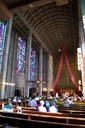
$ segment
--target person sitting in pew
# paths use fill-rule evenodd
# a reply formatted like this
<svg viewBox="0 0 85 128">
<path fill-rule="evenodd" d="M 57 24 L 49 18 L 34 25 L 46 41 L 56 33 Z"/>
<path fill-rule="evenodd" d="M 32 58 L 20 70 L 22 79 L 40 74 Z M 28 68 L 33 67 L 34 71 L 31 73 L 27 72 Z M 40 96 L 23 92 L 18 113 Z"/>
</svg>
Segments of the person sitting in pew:
<svg viewBox="0 0 85 128">
<path fill-rule="evenodd" d="M 16 103 L 17 101 L 17 97 L 15 97 L 12 99 L 12 103 Z"/>
<path fill-rule="evenodd" d="M 46 100 L 44 104 L 44 108 L 45 106 L 48 112 L 50 105 L 50 103 Z"/>
<path fill-rule="evenodd" d="M 33 108 L 37 108 L 37 103 L 34 96 L 32 96 L 32 100 L 31 98 L 28 104 L 28 106 Z"/>
<path fill-rule="evenodd" d="M 64 99 L 63 107 L 70 107 L 69 103 L 67 99 Z"/>
<path fill-rule="evenodd" d="M 58 110 L 56 106 L 56 103 L 55 102 L 51 102 L 51 106 L 49 108 L 48 112 L 50 112 L 54 113 L 58 112 Z"/>
<path fill-rule="evenodd" d="M 4 105 L 3 111 L 6 112 L 13 112 L 13 108 L 10 100 L 9 101 L 8 99 L 7 104 Z"/>
<path fill-rule="evenodd" d="M 18 103 L 16 109 L 17 107 L 17 113 L 22 113 L 22 108 L 20 103 Z"/>
<path fill-rule="evenodd" d="M 44 107 L 44 101 L 42 99 L 40 102 L 40 106 L 38 107 L 38 111 L 41 112 L 47 112 L 46 107 Z"/>
<path fill-rule="evenodd" d="M 74 103 L 71 98 L 68 98 L 68 103 L 70 104 L 74 104 Z"/>
</svg>

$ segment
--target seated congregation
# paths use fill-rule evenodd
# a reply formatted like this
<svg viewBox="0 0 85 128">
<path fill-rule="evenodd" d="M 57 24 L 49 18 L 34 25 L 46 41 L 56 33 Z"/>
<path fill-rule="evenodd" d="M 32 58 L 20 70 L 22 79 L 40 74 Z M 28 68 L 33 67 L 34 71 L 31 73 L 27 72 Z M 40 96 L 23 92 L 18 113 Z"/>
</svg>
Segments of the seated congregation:
<svg viewBox="0 0 85 128">
<path fill-rule="evenodd" d="M 81 102 L 85 102 L 84 101 L 84 97 L 78 97 L 80 96 L 73 97 L 65 96 L 61 98 L 62 97 L 54 97 L 50 96 L 48 99 L 44 96 L 40 97 L 33 96 L 29 98 L 24 98 L 15 96 L 15 97 L 11 99 L 9 97 L 7 100 L 4 104 L 2 113 L 0 112 L 3 122 L 7 120 L 11 120 L 11 122 L 9 121 L 6 122 L 11 125 L 12 125 L 13 119 L 15 123 L 13 123 L 13 125 L 18 124 L 16 125 L 20 127 L 18 128 L 22 128 L 23 124 L 25 127 L 27 123 L 27 126 L 33 126 L 33 128 L 34 128 L 35 124 L 34 126 L 30 121 L 34 121 L 34 123 L 40 124 L 41 127 L 45 125 L 46 126 L 50 125 L 48 126 L 51 128 L 54 126 L 55 127 L 59 127 L 63 128 L 63 125 L 68 128 L 72 127 L 74 128 L 78 127 L 83 128 L 79 125 L 84 123 L 85 122 L 83 118 L 85 117 L 84 112 L 84 110 L 81 111 L 83 112 L 82 117 L 77 111 L 81 108 L 79 108 L 79 100 L 81 104 Z M 74 109 L 76 104 L 78 105 L 76 108 L 75 111 L 76 112 L 74 115 Z M 82 103 L 82 109 L 85 108 L 85 105 Z M 16 99 L 14 102 L 13 99 Z M 43 120 L 43 125 L 42 123 Z M 50 123 L 51 121 L 51 125 Z M 78 122 L 78 126 L 77 124 Z M 77 121 L 78 120 L 80 121 Z"/>
</svg>

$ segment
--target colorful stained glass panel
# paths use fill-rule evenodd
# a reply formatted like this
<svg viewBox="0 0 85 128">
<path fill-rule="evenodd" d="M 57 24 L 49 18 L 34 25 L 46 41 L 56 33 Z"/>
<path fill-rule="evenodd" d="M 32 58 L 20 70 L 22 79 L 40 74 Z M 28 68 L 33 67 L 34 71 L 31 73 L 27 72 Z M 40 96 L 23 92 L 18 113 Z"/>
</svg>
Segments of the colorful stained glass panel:
<svg viewBox="0 0 85 128">
<path fill-rule="evenodd" d="M 2 60 L 4 47 L 5 38 L 6 32 L 7 24 L 1 21 L 0 22 L 0 72 L 1 70 Z"/>
<path fill-rule="evenodd" d="M 26 48 L 26 44 L 20 37 L 18 40 L 18 46 L 17 57 L 17 61 L 16 68 L 17 66 L 16 70 L 19 72 L 24 73 L 25 67 L 25 62 Z"/>
<path fill-rule="evenodd" d="M 35 81 L 36 79 L 36 51 L 31 51 L 30 64 L 30 80 Z"/>
</svg>

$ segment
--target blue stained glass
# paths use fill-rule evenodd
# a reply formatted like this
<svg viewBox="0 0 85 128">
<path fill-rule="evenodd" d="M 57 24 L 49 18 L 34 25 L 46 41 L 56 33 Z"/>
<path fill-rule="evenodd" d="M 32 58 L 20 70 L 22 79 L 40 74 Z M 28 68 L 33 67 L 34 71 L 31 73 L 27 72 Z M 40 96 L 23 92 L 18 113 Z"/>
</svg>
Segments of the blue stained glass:
<svg viewBox="0 0 85 128">
<path fill-rule="evenodd" d="M 36 80 L 36 51 L 31 51 L 30 60 L 30 78 L 32 81 Z"/>
<path fill-rule="evenodd" d="M 18 44 L 17 57 L 16 67 L 16 71 L 23 73 L 24 73 L 24 70 L 25 66 L 24 68 L 25 61 L 26 48 L 26 44 L 20 37 L 18 40 Z M 25 50 L 23 50 L 24 48 Z"/>
<path fill-rule="evenodd" d="M 2 60 L 4 47 L 5 38 L 7 25 L 5 24 L 7 23 L 5 23 L 0 20 L 0 69 L 1 71 Z"/>
</svg>

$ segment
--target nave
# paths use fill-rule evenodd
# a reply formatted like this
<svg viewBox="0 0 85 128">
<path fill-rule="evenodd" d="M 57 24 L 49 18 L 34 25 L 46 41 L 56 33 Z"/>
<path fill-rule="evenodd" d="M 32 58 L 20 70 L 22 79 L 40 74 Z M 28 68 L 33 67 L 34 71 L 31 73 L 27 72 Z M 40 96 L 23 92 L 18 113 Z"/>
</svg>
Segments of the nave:
<svg viewBox="0 0 85 128">
<path fill-rule="evenodd" d="M 2 122 L 0 127 L 8 127 L 6 126 L 2 126 L 7 124 L 11 127 L 17 127 L 21 128 L 26 127 L 34 127 L 38 128 L 45 127 L 49 126 L 51 128 L 58 127 L 62 128 L 66 127 L 70 128 L 71 127 L 75 127 L 83 128 L 85 123 L 84 118 L 84 108 L 85 86 L 85 64 L 84 60 L 85 56 L 85 41 L 84 37 L 85 27 L 85 12 L 84 8 L 85 2 L 84 0 L 31 0 L 33 1 L 25 0 L 0 0 L 0 97 L 1 101 L 0 122 Z M 59 103 L 58 113 L 53 114 L 48 112 L 42 113 L 39 115 L 39 112 L 32 109 L 28 111 L 29 105 L 28 107 L 25 101 L 21 106 L 20 104 L 21 113 L 17 113 L 16 105 L 20 105 L 15 103 L 15 107 L 10 106 L 7 101 L 8 98 L 12 99 L 17 97 L 26 100 L 34 95 L 40 98 L 44 96 L 48 99 L 51 97 L 60 98 Z M 68 97 L 77 96 L 78 101 L 72 106 L 67 108 L 63 108 L 61 104 L 62 104 L 62 97 L 64 96 Z M 6 105 L 10 107 L 12 112 L 5 112 L 2 108 Z M 67 102 L 67 97 L 64 102 Z M 27 108 L 21 108 L 25 106 Z M 3 105 L 3 100 L 5 102 Z"/>
</svg>

